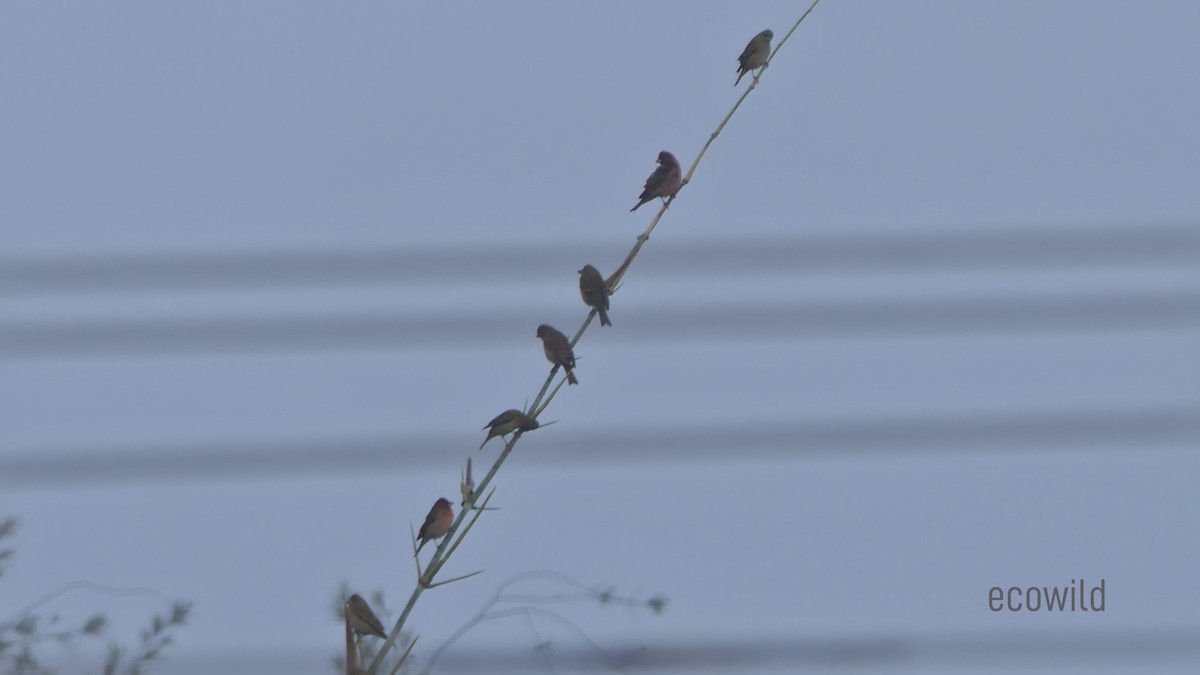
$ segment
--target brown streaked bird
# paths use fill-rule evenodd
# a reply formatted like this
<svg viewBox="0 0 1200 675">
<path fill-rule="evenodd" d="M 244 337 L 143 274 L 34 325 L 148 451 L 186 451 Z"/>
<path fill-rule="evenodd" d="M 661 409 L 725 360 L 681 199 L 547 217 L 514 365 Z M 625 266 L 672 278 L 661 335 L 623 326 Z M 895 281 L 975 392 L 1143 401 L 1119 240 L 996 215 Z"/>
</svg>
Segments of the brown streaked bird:
<svg viewBox="0 0 1200 675">
<path fill-rule="evenodd" d="M 385 639 L 387 635 L 381 622 L 371 609 L 366 601 L 357 594 L 353 594 L 346 602 L 346 614 L 352 630 L 360 637 L 370 635 Z"/>
<path fill-rule="evenodd" d="M 610 290 L 601 274 L 595 267 L 589 264 L 578 271 L 580 275 L 579 283 L 581 296 L 585 304 L 596 309 L 602 326 L 612 326 L 608 316 Z"/>
<path fill-rule="evenodd" d="M 498 436 L 503 437 L 519 429 L 523 432 L 537 429 L 539 425 L 538 421 L 530 417 L 519 410 L 511 409 L 501 413 L 491 420 L 483 429 L 490 429 L 480 449 L 493 438 Z"/>
<path fill-rule="evenodd" d="M 439 498 L 432 507 L 418 533 L 420 542 L 414 556 L 416 556 L 427 542 L 438 539 L 446 535 L 453 522 L 454 516 L 450 501 L 444 498 Z"/>
<path fill-rule="evenodd" d="M 560 331 L 546 324 L 540 324 L 537 330 L 536 336 L 542 339 L 545 357 L 554 365 L 564 367 L 569 385 L 576 385 L 578 382 L 573 372 L 575 365 L 575 357 L 568 338 Z"/>
<path fill-rule="evenodd" d="M 659 165 L 646 181 L 638 202 L 630 211 L 635 211 L 642 205 L 656 198 L 668 198 L 680 188 L 682 176 L 680 164 L 672 154 L 664 150 L 660 152 L 656 161 Z"/>
<path fill-rule="evenodd" d="M 742 53 L 738 58 L 739 66 L 737 70 L 738 76 L 735 82 L 735 87 L 739 84 L 744 74 L 752 71 L 762 66 L 770 54 L 771 47 L 770 42 L 773 38 L 773 32 L 768 29 L 757 34 L 747 45 Z"/>
</svg>

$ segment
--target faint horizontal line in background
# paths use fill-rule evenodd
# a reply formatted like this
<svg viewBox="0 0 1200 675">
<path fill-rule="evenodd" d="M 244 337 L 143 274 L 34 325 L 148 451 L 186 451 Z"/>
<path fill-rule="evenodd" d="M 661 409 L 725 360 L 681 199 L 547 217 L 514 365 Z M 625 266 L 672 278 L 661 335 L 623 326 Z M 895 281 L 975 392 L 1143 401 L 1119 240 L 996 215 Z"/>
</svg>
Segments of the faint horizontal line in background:
<svg viewBox="0 0 1200 675">
<path fill-rule="evenodd" d="M 535 277 L 545 261 L 570 261 L 575 267 L 590 262 L 606 269 L 619 263 L 619 255 L 606 262 L 579 252 L 601 250 L 599 243 L 567 244 L 575 239 L 565 235 L 557 246 L 518 242 L 499 247 L 468 244 L 452 248 L 380 246 L 367 249 L 244 251 L 58 257 L 27 260 L 0 258 L 0 294 L 83 293 L 261 286 L 304 286 L 444 280 L 489 282 Z M 1200 258 L 1200 224 L 1139 224 L 1134 226 L 1048 227 L 1044 232 L 1030 229 L 898 234 L 781 237 L 695 241 L 684 239 L 656 248 L 654 264 L 645 269 L 647 275 L 715 275 L 780 270 L 793 274 L 811 272 L 1046 265 L 1061 268 L 1110 263 L 1159 263 Z"/>
<path fill-rule="evenodd" d="M 798 635 L 786 638 L 735 639 L 722 635 L 698 635 L 689 640 L 612 645 L 602 644 L 608 658 L 591 646 L 573 644 L 571 640 L 556 640 L 552 651 L 542 652 L 534 645 L 499 648 L 457 646 L 439 659 L 436 672 L 505 673 L 547 672 L 547 658 L 561 672 L 756 672 L 763 668 L 810 667 L 822 672 L 859 672 L 865 667 L 876 673 L 879 667 L 908 670 L 925 666 L 931 673 L 954 672 L 963 667 L 983 668 L 1058 667 L 1077 673 L 1081 667 L 1128 668 L 1121 672 L 1143 672 L 1148 666 L 1200 664 L 1200 631 L 1192 627 L 1161 626 L 1126 630 L 1047 628 L 1038 632 L 990 631 L 979 633 L 951 633 L 934 636 L 871 633 L 842 637 L 822 638 Z M 286 651 L 222 649 L 202 656 L 182 648 L 161 664 L 160 670 L 177 675 L 303 673 L 329 661 L 337 649 L 322 651 L 310 646 Z M 1073 624 L 1094 617 L 1079 616 Z"/>
<path fill-rule="evenodd" d="M 984 416 L 864 419 L 841 422 L 783 422 L 737 425 L 582 430 L 565 435 L 550 427 L 527 434 L 518 449 L 549 441 L 554 443 L 554 453 L 539 453 L 539 462 L 555 464 L 581 462 L 690 462 L 717 459 L 856 457 L 864 453 L 888 456 L 934 453 L 954 457 L 969 457 L 976 453 L 1102 450 L 1149 451 L 1158 446 L 1200 442 L 1200 410 L 1184 408 L 1149 410 L 1093 410 L 1054 413 L 1038 412 Z M 171 482 L 338 472 L 353 473 L 443 466 L 446 458 L 478 456 L 474 446 L 453 444 L 445 435 L 408 436 L 400 435 L 211 442 L 164 443 L 152 446 L 85 446 L 73 448 L 13 448 L 0 462 L 0 486 L 25 488 L 66 484 L 130 484 L 141 481 Z"/>
<path fill-rule="evenodd" d="M 1067 297 L 1031 297 L 825 302 L 800 305 L 758 306 L 719 305 L 635 311 L 619 315 L 627 341 L 705 342 L 718 340 L 815 339 L 831 337 L 896 337 L 918 335 L 1069 333 L 1100 331 L 1139 331 L 1200 325 L 1200 294 L 1129 293 L 1122 295 Z M 339 350 L 439 348 L 499 344 L 498 335 L 510 335 L 517 315 L 512 310 L 482 314 L 331 315 L 262 318 L 129 320 L 105 322 L 64 321 L 42 326 L 0 326 L 0 359 L 57 358 L 108 356 L 138 357 L 162 355 L 285 351 L 326 349 Z M 524 322 L 533 327 L 538 321 L 531 316 Z"/>
<path fill-rule="evenodd" d="M 734 641 L 721 637 L 670 644 L 634 645 L 605 649 L 610 655 L 631 654 L 620 670 L 626 672 L 644 669 L 685 671 L 754 668 L 789 665 L 834 668 L 853 668 L 868 665 L 936 665 L 1061 664 L 1066 657 L 1074 664 L 1131 664 L 1192 663 L 1200 661 L 1200 643 L 1196 642 L 1197 633 L 1179 630 L 1118 632 L 1109 630 L 1097 635 L 1094 631 L 1085 636 L 1007 633 L 971 636 L 953 635 L 930 638 L 874 635 L 827 639 L 798 636 L 787 640 Z M 532 650 L 450 652 L 438 662 L 439 669 L 473 672 L 526 672 L 545 663 L 545 658 Z M 561 649 L 557 647 L 552 653 L 556 667 L 578 671 L 611 671 L 614 665 L 591 649 L 580 647 Z"/>
</svg>

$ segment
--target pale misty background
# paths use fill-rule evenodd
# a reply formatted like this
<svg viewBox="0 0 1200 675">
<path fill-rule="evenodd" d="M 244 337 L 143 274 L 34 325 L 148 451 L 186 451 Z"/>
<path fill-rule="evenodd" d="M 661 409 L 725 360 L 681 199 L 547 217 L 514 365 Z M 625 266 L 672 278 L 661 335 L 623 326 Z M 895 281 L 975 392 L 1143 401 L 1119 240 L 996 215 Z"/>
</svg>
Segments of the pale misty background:
<svg viewBox="0 0 1200 675">
<path fill-rule="evenodd" d="M 1192 673 L 1200 662 L 1197 444 L 1200 439 L 1200 196 L 1199 3 L 822 1 L 779 54 L 661 223 L 612 301 L 613 328 L 592 327 L 577 346 L 579 386 L 562 392 L 543 418 L 560 422 L 526 436 L 498 477 L 495 501 L 445 571 L 487 573 L 425 594 L 412 617 L 418 667 L 510 575 L 544 569 L 636 597 L 669 597 L 664 614 L 584 603 L 551 605 L 631 672 Z M 0 622 L 62 583 L 83 580 L 195 601 L 195 615 L 154 673 L 329 673 L 343 634 L 327 608 L 342 579 L 402 606 L 414 582 L 408 535 L 439 495 L 456 499 L 462 461 L 492 462 L 500 443 L 476 452 L 486 420 L 533 397 L 549 369 L 533 331 L 544 321 L 572 334 L 585 316 L 575 271 L 589 262 L 611 273 L 655 211 L 628 212 L 662 148 L 689 164 L 750 79 L 733 89 L 738 52 L 763 27 L 782 37 L 808 3 L 336 3 L 266 2 L 4 3 L 0 8 L 0 514 L 20 517 L 16 556 L 0 583 Z M 549 620 L 512 618 L 477 627 L 444 656 L 435 672 L 604 672 L 608 665 L 577 633 Z M 1106 579 L 1105 613 L 991 613 L 989 587 L 1065 584 Z M 116 638 L 129 642 L 162 600 L 75 591 L 42 608 L 71 621 L 108 610 Z M 100 646 L 55 654 L 61 673 L 98 672 Z"/>
</svg>

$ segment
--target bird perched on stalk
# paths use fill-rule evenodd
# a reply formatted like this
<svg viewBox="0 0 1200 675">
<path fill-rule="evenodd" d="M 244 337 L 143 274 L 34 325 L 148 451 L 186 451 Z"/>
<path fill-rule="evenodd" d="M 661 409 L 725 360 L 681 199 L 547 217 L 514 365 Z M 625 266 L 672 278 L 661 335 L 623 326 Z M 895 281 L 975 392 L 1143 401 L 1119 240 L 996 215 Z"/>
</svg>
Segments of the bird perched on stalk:
<svg viewBox="0 0 1200 675">
<path fill-rule="evenodd" d="M 761 32 L 752 39 L 738 58 L 739 63 L 737 80 L 735 82 L 735 88 L 739 83 L 743 75 L 760 67 L 765 63 L 770 53 L 771 47 L 770 43 L 773 38 L 773 32 L 768 29 Z"/>
<path fill-rule="evenodd" d="M 483 429 L 489 430 L 486 440 L 481 444 L 480 449 L 493 438 L 498 436 L 503 437 L 517 430 L 524 431 L 536 430 L 539 426 L 538 421 L 530 417 L 519 410 L 511 409 L 501 413 L 491 420 Z"/>
<path fill-rule="evenodd" d="M 387 635 L 380 621 L 363 598 L 355 593 L 345 602 L 346 616 L 352 630 L 360 637 L 370 635 L 385 639 Z"/>
<path fill-rule="evenodd" d="M 642 205 L 656 198 L 668 198 L 680 188 L 682 176 L 680 164 L 672 154 L 664 150 L 660 152 L 656 161 L 659 165 L 646 181 L 638 202 L 630 211 L 635 211 Z"/>
<path fill-rule="evenodd" d="M 545 357 L 554 365 L 563 367 L 569 384 L 576 385 L 578 382 L 573 372 L 575 365 L 575 357 L 569 341 L 563 333 L 546 324 L 540 324 L 537 330 L 536 336 L 542 339 Z"/>
<path fill-rule="evenodd" d="M 596 309 L 602 326 L 612 326 L 608 316 L 610 290 L 601 274 L 595 267 L 589 264 L 578 271 L 580 275 L 579 283 L 581 296 L 585 304 Z"/>
<path fill-rule="evenodd" d="M 418 533 L 420 541 L 414 558 L 427 542 L 441 538 L 446 535 L 453 522 L 454 516 L 450 501 L 440 497 L 431 509 Z"/>
</svg>

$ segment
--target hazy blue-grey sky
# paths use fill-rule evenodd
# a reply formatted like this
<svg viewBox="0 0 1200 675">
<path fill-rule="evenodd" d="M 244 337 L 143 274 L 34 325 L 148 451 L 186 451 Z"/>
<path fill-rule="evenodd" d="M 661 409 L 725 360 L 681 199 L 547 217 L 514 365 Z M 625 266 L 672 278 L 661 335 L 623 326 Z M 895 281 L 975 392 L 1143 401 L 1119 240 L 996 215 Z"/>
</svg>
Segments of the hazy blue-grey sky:
<svg viewBox="0 0 1200 675">
<path fill-rule="evenodd" d="M 554 606 L 615 656 L 644 645 L 648 672 L 794 672 L 798 667 L 865 672 L 1194 672 L 1200 656 L 1197 447 L 1200 442 L 1200 139 L 1196 2 L 823 2 L 781 51 L 661 223 L 612 301 L 612 328 L 592 327 L 577 346 L 579 386 L 562 392 L 544 417 L 559 423 L 526 436 L 498 477 L 495 502 L 445 572 L 486 574 L 425 594 L 411 619 L 423 661 L 510 575 L 544 569 L 641 597 L 669 596 L 665 614 L 586 604 Z M 327 607 L 341 580 L 402 605 L 414 583 L 408 536 L 438 496 L 457 498 L 459 470 L 469 455 L 479 471 L 497 456 L 498 441 L 476 453 L 485 420 L 534 397 L 548 369 L 534 331 L 544 321 L 572 334 L 585 316 L 575 272 L 587 262 L 612 272 L 654 213 L 629 210 L 663 148 L 688 165 L 749 81 L 734 90 L 738 52 L 763 27 L 782 37 L 808 3 L 261 3 L 5 3 L 0 10 L 0 514 L 20 517 L 16 557 L 0 583 L 0 621 L 54 587 L 78 579 L 194 600 L 195 616 L 155 673 L 328 673 L 343 636 Z M 444 672 L 501 668 L 470 659 L 515 653 L 514 672 L 550 672 L 533 645 L 551 640 L 555 672 L 581 671 L 587 643 L 552 621 L 511 619 L 478 627 L 446 655 Z M 1077 578 L 1107 584 L 1105 613 L 992 613 L 986 604 L 990 586 L 1064 585 Z M 115 635 L 129 642 L 158 601 L 76 591 L 45 606 L 68 621 L 110 610 Z M 80 648 L 61 672 L 95 672 L 103 653 Z"/>
</svg>

